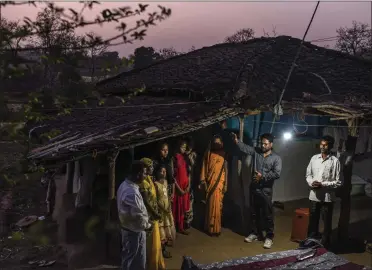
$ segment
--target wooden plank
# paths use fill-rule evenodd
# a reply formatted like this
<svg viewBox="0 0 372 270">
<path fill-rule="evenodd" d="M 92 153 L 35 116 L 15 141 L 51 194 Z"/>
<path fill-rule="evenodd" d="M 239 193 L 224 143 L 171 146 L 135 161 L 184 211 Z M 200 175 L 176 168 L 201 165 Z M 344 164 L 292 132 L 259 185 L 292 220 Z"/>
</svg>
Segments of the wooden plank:
<svg viewBox="0 0 372 270">
<path fill-rule="evenodd" d="M 347 241 L 349 237 L 348 233 L 349 233 L 350 214 L 351 208 L 351 194 L 352 185 L 351 181 L 352 177 L 353 159 L 355 152 L 356 145 L 357 141 L 357 137 L 351 136 L 349 135 L 346 142 L 346 161 L 343 168 L 343 173 L 342 171 L 344 177 L 343 181 L 343 185 L 341 189 L 341 206 L 339 219 L 338 226 L 338 240 L 342 243 Z"/>
<path fill-rule="evenodd" d="M 75 167 L 75 163 L 76 162 L 72 161 L 67 164 L 66 175 L 65 174 L 66 193 L 68 194 L 72 194 L 73 192 L 73 185 L 74 175 Z"/>
<path fill-rule="evenodd" d="M 340 243 L 344 243 L 348 240 L 349 226 L 350 221 L 351 199 L 351 194 L 352 184 L 351 182 L 352 178 L 353 162 L 357 141 L 359 129 L 359 119 L 354 119 L 352 120 L 348 120 L 347 123 L 349 127 L 348 130 L 348 137 L 345 144 L 346 152 L 346 158 L 345 163 L 343 167 L 343 173 L 342 171 L 344 177 L 343 181 L 343 185 L 341 189 L 341 207 L 339 220 L 338 225 L 338 239 Z"/>
<path fill-rule="evenodd" d="M 244 211 L 245 213 L 245 202 L 244 185 L 242 175 L 242 161 L 240 160 L 238 160 L 238 177 L 240 184 L 242 192 L 241 194 L 242 196 L 241 206 L 240 213 L 241 214 L 242 230 L 244 230 L 244 228 L 247 228 L 247 222 L 245 218 Z M 243 142 L 244 136 L 244 124 L 245 116 L 239 116 L 239 139 L 242 143 Z"/>
<path fill-rule="evenodd" d="M 245 113 L 246 116 L 255 115 L 257 115 L 261 113 L 261 111 L 259 110 L 247 110 Z"/>
<path fill-rule="evenodd" d="M 107 156 L 109 168 L 109 194 L 108 201 L 109 199 L 107 214 L 107 223 L 110 229 L 110 227 L 111 223 L 115 221 L 113 218 L 117 212 L 118 211 L 115 197 L 116 193 L 116 179 L 115 174 L 116 164 L 116 160 L 119 154 L 119 150 L 114 150 L 109 152 Z M 109 259 L 110 251 L 110 243 L 113 236 L 113 232 L 108 230 L 106 232 L 106 259 Z"/>
</svg>

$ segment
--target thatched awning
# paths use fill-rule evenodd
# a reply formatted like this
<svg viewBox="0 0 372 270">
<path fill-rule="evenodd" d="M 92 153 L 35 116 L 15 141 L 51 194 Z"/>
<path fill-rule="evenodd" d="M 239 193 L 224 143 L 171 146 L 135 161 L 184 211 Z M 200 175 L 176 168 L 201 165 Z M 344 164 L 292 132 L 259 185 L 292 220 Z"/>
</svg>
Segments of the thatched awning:
<svg viewBox="0 0 372 270">
<path fill-rule="evenodd" d="M 221 101 L 199 102 L 191 102 L 185 99 L 139 96 L 120 106 L 91 108 L 92 109 L 77 109 L 67 116 L 61 116 L 45 123 L 45 125 L 34 130 L 39 136 L 51 130 L 58 131 L 59 135 L 44 146 L 32 150 L 28 157 L 36 162 L 49 160 L 67 160 L 87 154 L 103 152 L 113 148 L 124 149 L 187 133 L 210 125 L 244 112 L 238 108 L 231 108 L 224 106 Z"/>
</svg>

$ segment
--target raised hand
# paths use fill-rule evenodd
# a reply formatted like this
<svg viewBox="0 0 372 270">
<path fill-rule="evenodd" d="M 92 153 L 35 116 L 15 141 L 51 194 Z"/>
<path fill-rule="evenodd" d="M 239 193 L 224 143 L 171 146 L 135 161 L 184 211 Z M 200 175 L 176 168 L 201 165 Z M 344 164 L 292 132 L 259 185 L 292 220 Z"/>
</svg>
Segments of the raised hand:
<svg viewBox="0 0 372 270">
<path fill-rule="evenodd" d="M 232 138 L 234 143 L 237 144 L 238 143 L 238 139 L 236 134 L 232 132 L 231 135 Z"/>
</svg>

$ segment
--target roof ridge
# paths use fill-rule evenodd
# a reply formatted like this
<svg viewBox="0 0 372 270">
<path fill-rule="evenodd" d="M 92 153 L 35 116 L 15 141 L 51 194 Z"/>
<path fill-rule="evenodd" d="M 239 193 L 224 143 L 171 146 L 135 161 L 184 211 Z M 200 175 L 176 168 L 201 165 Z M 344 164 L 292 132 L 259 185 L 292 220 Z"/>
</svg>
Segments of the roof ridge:
<svg viewBox="0 0 372 270">
<path fill-rule="evenodd" d="M 211 46 L 206 46 L 193 51 L 158 61 L 144 67 L 122 72 L 114 76 L 100 81 L 96 83 L 96 87 L 97 87 L 110 81 L 119 78 L 123 76 L 129 76 L 158 65 L 183 57 L 187 57 L 191 55 L 207 49 L 224 47 L 237 46 L 242 46 L 262 41 L 267 41 L 274 40 L 280 42 L 275 42 L 277 47 L 281 42 L 279 41 L 289 40 L 300 44 L 301 39 L 290 36 L 285 35 L 281 35 L 276 37 L 264 37 L 256 38 L 240 43 L 221 43 L 215 44 Z M 332 49 L 321 47 L 311 43 L 310 41 L 304 41 L 303 45 L 311 49 L 316 49 L 329 53 L 333 54 L 339 57 L 343 57 L 369 65 L 372 65 L 372 60 L 362 58 L 362 57 L 355 56 L 342 52 Z"/>
<path fill-rule="evenodd" d="M 260 37 L 262 38 L 258 38 L 252 39 L 248 41 L 240 43 L 221 43 L 215 44 L 211 46 L 207 46 L 197 49 L 193 51 L 182 54 L 165 59 L 157 61 L 148 65 L 144 67 L 139 68 L 130 70 L 130 71 L 120 73 L 112 77 L 103 80 L 96 83 L 96 87 L 107 82 L 115 79 L 122 76 L 123 75 L 128 75 L 128 76 L 142 71 L 157 65 L 159 65 L 179 58 L 188 56 L 206 49 L 224 47 L 228 47 L 233 45 L 236 46 L 251 44 L 264 40 L 271 40 L 276 38 L 274 38 L 268 37 L 270 38 L 264 37 Z"/>
<path fill-rule="evenodd" d="M 315 49 L 319 50 L 339 56 L 347 58 L 351 60 L 358 61 L 367 64 L 371 65 L 372 64 L 372 60 L 366 59 L 359 56 L 351 55 L 347 53 L 339 51 L 334 49 L 322 47 L 314 44 L 309 41 L 304 41 L 303 45 L 311 49 Z M 290 39 L 296 42 L 300 43 L 301 41 L 300 39 L 289 36 L 279 36 L 276 38 L 282 38 L 280 39 L 286 38 Z"/>
</svg>

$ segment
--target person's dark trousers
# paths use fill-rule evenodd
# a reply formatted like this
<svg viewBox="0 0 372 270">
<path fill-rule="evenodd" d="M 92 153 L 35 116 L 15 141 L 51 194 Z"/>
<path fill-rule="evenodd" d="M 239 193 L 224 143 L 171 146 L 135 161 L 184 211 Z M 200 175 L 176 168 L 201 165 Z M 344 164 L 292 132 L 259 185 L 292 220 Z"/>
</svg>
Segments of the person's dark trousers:
<svg viewBox="0 0 372 270">
<path fill-rule="evenodd" d="M 251 188 L 251 203 L 252 215 L 251 219 L 253 228 L 251 232 L 258 236 L 259 239 L 264 239 L 263 231 L 267 232 L 266 233 L 266 238 L 273 240 L 274 236 L 274 217 L 272 199 L 272 188 Z"/>
<path fill-rule="evenodd" d="M 308 237 L 316 238 L 320 235 L 319 230 L 319 224 L 321 213 L 323 212 L 324 229 L 322 237 L 322 244 L 325 248 L 329 248 L 331 243 L 332 225 L 333 210 L 334 204 L 333 202 L 318 202 L 310 200 L 310 213 L 308 231 Z"/>
<path fill-rule="evenodd" d="M 121 229 L 122 241 L 122 249 L 121 253 L 122 255 L 121 270 L 145 270 L 146 266 L 146 231 L 139 232 L 135 232 L 124 229 Z"/>
</svg>

